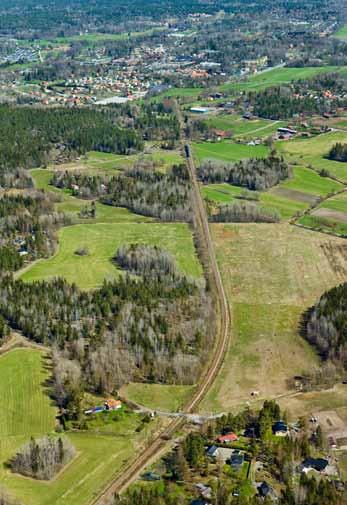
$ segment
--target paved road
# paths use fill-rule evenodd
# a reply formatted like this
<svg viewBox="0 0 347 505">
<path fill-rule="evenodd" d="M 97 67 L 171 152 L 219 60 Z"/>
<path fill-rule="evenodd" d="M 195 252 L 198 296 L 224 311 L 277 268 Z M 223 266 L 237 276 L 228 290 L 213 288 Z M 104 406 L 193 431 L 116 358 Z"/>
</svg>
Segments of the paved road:
<svg viewBox="0 0 347 505">
<path fill-rule="evenodd" d="M 205 206 L 200 191 L 196 175 L 196 170 L 189 142 L 184 136 L 184 122 L 180 109 L 176 103 L 178 117 L 181 125 L 182 139 L 181 137 L 182 147 L 186 155 L 186 161 L 191 181 L 196 233 L 203 248 L 205 248 L 209 279 L 215 298 L 216 313 L 218 318 L 218 327 L 211 359 L 201 377 L 200 382 L 194 395 L 183 409 L 186 414 L 193 413 L 204 398 L 211 387 L 219 371 L 226 353 L 229 340 L 230 320 L 229 308 L 217 262 L 214 247 L 211 238 Z M 132 462 L 117 478 L 113 480 L 103 492 L 89 504 L 92 505 L 105 505 L 111 496 L 125 490 L 145 468 L 152 461 L 159 455 L 167 445 L 167 442 L 184 423 L 185 419 L 180 417 L 174 419 L 139 455 L 136 461 Z"/>
</svg>

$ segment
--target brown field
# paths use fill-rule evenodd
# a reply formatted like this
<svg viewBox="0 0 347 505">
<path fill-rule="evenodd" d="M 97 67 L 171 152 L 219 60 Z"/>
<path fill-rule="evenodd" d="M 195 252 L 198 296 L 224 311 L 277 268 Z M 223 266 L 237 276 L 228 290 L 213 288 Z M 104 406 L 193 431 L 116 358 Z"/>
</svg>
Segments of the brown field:
<svg viewBox="0 0 347 505">
<path fill-rule="evenodd" d="M 347 213 L 340 211 L 321 207 L 323 208 L 319 208 L 312 212 L 312 215 L 319 217 L 330 219 L 331 219 L 345 223 L 347 223 Z"/>
<path fill-rule="evenodd" d="M 232 314 L 232 331 L 228 353 L 218 378 L 202 407 L 206 411 L 224 411 L 253 402 L 259 402 L 266 398 L 291 395 L 284 400 L 284 408 L 292 406 L 293 412 L 302 402 L 297 395 L 293 397 L 287 386 L 287 379 L 318 364 L 318 359 L 313 350 L 298 334 L 298 325 L 303 311 L 313 304 L 325 290 L 347 280 L 347 252 L 344 240 L 284 224 L 249 224 L 245 225 L 227 224 L 216 224 L 211 226 L 219 263 Z M 346 406 L 347 391 L 346 387 L 338 395 L 329 393 L 329 401 L 337 398 L 332 408 Z M 259 391 L 259 399 L 252 400 L 251 391 Z"/>
<path fill-rule="evenodd" d="M 273 193 L 279 196 L 293 200 L 294 200 L 310 204 L 314 204 L 317 200 L 317 196 L 312 194 L 306 193 L 296 190 L 285 188 L 278 187 L 273 190 Z"/>
</svg>

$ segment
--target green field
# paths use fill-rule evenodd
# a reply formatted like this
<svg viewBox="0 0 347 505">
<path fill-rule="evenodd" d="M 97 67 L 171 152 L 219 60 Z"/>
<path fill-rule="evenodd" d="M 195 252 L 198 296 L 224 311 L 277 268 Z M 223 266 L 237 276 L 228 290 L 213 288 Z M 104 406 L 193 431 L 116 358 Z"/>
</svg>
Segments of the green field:
<svg viewBox="0 0 347 505">
<path fill-rule="evenodd" d="M 212 158 L 219 159 L 231 162 L 238 161 L 242 159 L 253 158 L 263 158 L 267 156 L 269 152 L 268 148 L 263 145 L 249 146 L 245 144 L 232 143 L 228 141 L 220 141 L 222 142 L 214 143 L 205 142 L 197 143 L 198 142 L 193 143 L 193 148 L 195 155 L 200 163 L 204 159 Z"/>
<path fill-rule="evenodd" d="M 220 87 L 221 91 L 231 92 L 250 91 L 256 91 L 264 89 L 271 86 L 276 86 L 289 83 L 292 81 L 302 79 L 307 79 L 315 76 L 321 73 L 343 70 L 346 67 L 325 66 L 327 67 L 311 67 L 289 68 L 285 67 L 277 68 L 253 75 L 243 82 L 235 83 L 226 83 Z"/>
<path fill-rule="evenodd" d="M 347 237 L 347 223 L 342 222 L 339 220 L 332 218 L 321 217 L 314 215 L 309 214 L 304 216 L 299 219 L 298 223 L 308 228 L 324 233 L 332 234 L 338 236 Z"/>
<path fill-rule="evenodd" d="M 334 38 L 337 38 L 341 40 L 347 40 L 347 25 L 345 25 L 339 29 L 336 33 L 333 34 Z"/>
<path fill-rule="evenodd" d="M 347 236 L 347 193 L 343 192 L 325 200 L 314 210 L 312 214 L 303 216 L 299 221 L 300 224 L 317 230 L 340 235 Z"/>
<path fill-rule="evenodd" d="M 245 190 L 245 188 L 234 186 L 230 184 L 226 183 L 221 183 L 219 184 L 213 184 L 205 185 L 201 186 L 201 190 L 204 197 L 205 198 L 217 203 L 222 203 L 222 204 L 231 202 L 241 195 Z"/>
<path fill-rule="evenodd" d="M 281 187 L 314 195 L 326 197 L 329 193 L 337 191 L 343 187 L 341 183 L 331 179 L 322 177 L 312 170 L 302 167 L 293 167 L 293 177 L 290 179 L 281 183 Z"/>
<path fill-rule="evenodd" d="M 260 193 L 260 198 L 257 204 L 270 209 L 275 209 L 280 213 L 282 220 L 287 220 L 294 216 L 296 213 L 301 212 L 308 208 L 310 203 L 314 203 L 319 196 L 326 197 L 329 193 L 337 191 L 343 187 L 341 184 L 333 180 L 319 176 L 315 171 L 301 167 L 294 167 L 293 172 L 293 177 L 281 183 L 268 191 Z M 245 189 L 225 183 L 220 184 L 212 184 L 202 186 L 202 193 L 205 198 L 219 204 L 229 203 L 241 196 Z"/>
<path fill-rule="evenodd" d="M 261 194 L 260 202 L 263 207 L 270 209 L 274 209 L 278 211 L 282 220 L 288 220 L 296 214 L 304 211 L 308 207 L 307 203 L 291 198 L 276 194 L 274 190 L 270 190 L 269 192 L 265 192 Z"/>
<path fill-rule="evenodd" d="M 2 414 L 0 418 L 0 480 L 2 485 L 9 494 L 17 498 L 25 505 L 87 505 L 95 494 L 104 487 L 129 459 L 139 450 L 139 446 L 158 426 L 158 421 L 153 422 L 138 434 L 135 430 L 140 424 L 140 417 L 135 414 L 122 412 L 107 424 L 99 426 L 99 434 L 93 427 L 87 432 L 76 432 L 67 434 L 77 451 L 77 457 L 51 482 L 38 481 L 13 474 L 2 465 L 12 456 L 21 445 L 29 440 L 31 436 L 41 436 L 54 430 L 56 410 L 41 384 L 48 378 L 47 369 L 44 365 L 44 359 L 41 352 L 33 349 L 16 349 L 0 357 L 0 407 Z"/>
<path fill-rule="evenodd" d="M 123 388 L 122 395 L 126 398 L 142 406 L 155 410 L 160 410 L 164 412 L 178 412 L 187 402 L 194 392 L 194 386 L 167 385 L 135 383 L 131 383 Z"/>
<path fill-rule="evenodd" d="M 59 250 L 52 258 L 41 260 L 29 267 L 22 275 L 22 279 L 29 282 L 61 276 L 85 289 L 95 288 L 101 285 L 104 279 L 116 279 L 120 272 L 111 261 L 119 246 L 126 243 L 146 243 L 160 246 L 173 254 L 181 270 L 188 275 L 197 278 L 202 277 L 202 269 L 195 251 L 192 235 L 188 225 L 180 223 L 176 224 L 146 223 L 126 223 L 92 224 L 78 225 L 62 228 L 59 232 Z M 74 253 L 79 247 L 86 247 L 90 253 L 86 256 L 79 256 Z"/>
<path fill-rule="evenodd" d="M 347 132 L 336 131 L 334 132 L 323 134 L 307 139 L 295 139 L 285 142 L 277 142 L 277 148 L 285 154 L 289 160 L 296 161 L 301 165 L 312 166 L 314 169 L 319 170 L 326 169 L 331 175 L 344 182 L 347 182 L 347 164 L 340 162 L 330 160 L 325 158 L 332 146 L 338 142 L 347 143 Z"/>
<path fill-rule="evenodd" d="M 0 369 L 1 373 L 0 390 L 0 409 L 2 413 L 0 417 L 0 462 L 5 461 L 12 455 L 16 448 L 25 442 L 31 435 L 38 436 L 54 430 L 56 410 L 51 404 L 48 396 L 44 394 L 41 385 L 48 377 L 48 373 L 44 369 L 44 355 L 40 352 L 30 349 L 17 349 L 0 356 Z M 0 479 L 1 481 L 2 470 L 0 470 Z"/>
<path fill-rule="evenodd" d="M 216 116 L 210 117 L 205 121 L 209 127 L 228 131 L 230 130 L 235 137 L 264 138 L 276 132 L 278 128 L 285 125 L 285 123 L 280 121 L 275 121 L 263 119 L 256 119 L 248 120 L 238 116 L 225 114 L 221 114 Z"/>
<path fill-rule="evenodd" d="M 259 401 L 288 392 L 286 379 L 315 365 L 318 360 L 312 349 L 298 334 L 298 323 L 302 313 L 326 290 L 347 279 L 346 261 L 343 250 L 344 240 L 315 233 L 284 224 L 249 224 L 245 225 L 227 224 L 212 224 L 211 229 L 217 253 L 217 258 L 231 309 L 232 321 L 229 350 L 219 376 L 203 404 L 203 410 L 207 412 L 226 411 L 253 401 L 250 392 L 259 390 Z"/>
</svg>

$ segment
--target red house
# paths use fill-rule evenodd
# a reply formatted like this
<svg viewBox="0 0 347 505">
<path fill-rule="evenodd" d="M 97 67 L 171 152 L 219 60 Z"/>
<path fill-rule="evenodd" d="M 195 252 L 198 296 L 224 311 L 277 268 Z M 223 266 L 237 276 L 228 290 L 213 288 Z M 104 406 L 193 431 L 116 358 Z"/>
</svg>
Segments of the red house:
<svg viewBox="0 0 347 505">
<path fill-rule="evenodd" d="M 233 442 L 237 440 L 238 440 L 238 436 L 234 433 L 231 433 L 218 437 L 217 441 L 220 443 L 226 443 Z"/>
</svg>

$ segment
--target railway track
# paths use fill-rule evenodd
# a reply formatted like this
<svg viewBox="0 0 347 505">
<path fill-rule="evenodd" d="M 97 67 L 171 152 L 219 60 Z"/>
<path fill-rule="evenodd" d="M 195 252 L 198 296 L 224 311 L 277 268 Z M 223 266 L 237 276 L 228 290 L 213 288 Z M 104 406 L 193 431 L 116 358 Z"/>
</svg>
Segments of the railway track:
<svg viewBox="0 0 347 505">
<path fill-rule="evenodd" d="M 183 410 L 188 413 L 194 412 L 211 387 L 221 367 L 227 348 L 229 339 L 230 319 L 229 305 L 226 297 L 209 228 L 206 210 L 200 191 L 196 173 L 195 163 L 191 153 L 189 142 L 182 134 L 181 143 L 184 151 L 192 187 L 193 203 L 196 231 L 207 255 L 209 277 L 215 297 L 216 307 L 219 320 L 213 355 L 200 379 L 198 386 L 193 396 L 185 406 Z M 172 421 L 143 451 L 136 460 L 127 467 L 124 472 L 115 478 L 89 505 L 106 505 L 108 501 L 114 494 L 123 492 L 155 457 L 166 447 L 168 441 L 185 422 L 181 417 Z M 184 123 L 180 109 L 176 102 L 177 113 L 181 127 L 181 132 L 184 132 Z"/>
</svg>

